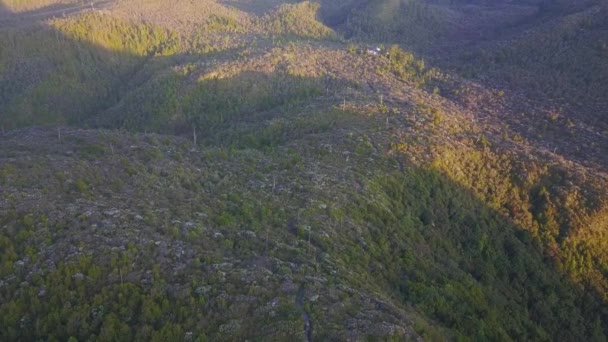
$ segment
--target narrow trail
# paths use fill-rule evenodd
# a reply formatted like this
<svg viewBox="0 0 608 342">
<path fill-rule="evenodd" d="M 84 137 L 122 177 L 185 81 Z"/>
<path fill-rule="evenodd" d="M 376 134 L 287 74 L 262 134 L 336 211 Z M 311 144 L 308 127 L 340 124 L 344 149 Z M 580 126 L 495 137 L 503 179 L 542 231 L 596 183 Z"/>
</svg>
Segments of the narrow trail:
<svg viewBox="0 0 608 342">
<path fill-rule="evenodd" d="M 296 306 L 298 309 L 302 309 L 302 318 L 304 322 L 304 335 L 307 342 L 312 342 L 312 333 L 313 327 L 312 322 L 308 313 L 304 309 L 304 285 L 302 284 L 299 289 L 296 298 Z"/>
</svg>

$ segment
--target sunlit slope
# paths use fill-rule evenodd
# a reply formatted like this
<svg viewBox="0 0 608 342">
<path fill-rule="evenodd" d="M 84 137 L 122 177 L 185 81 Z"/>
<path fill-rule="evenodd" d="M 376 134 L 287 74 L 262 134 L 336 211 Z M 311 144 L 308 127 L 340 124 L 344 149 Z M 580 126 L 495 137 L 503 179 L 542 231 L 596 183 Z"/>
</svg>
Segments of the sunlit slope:
<svg viewBox="0 0 608 342">
<path fill-rule="evenodd" d="M 317 5 L 305 2 L 295 5 L 283 5 L 260 17 L 231 17 L 229 13 L 240 13 L 236 9 L 211 11 L 202 22 L 190 23 L 186 28 L 166 23 L 151 24 L 137 20 L 124 18 L 120 7 L 107 11 L 86 13 L 67 18 L 44 21 L 44 25 L 35 25 L 17 29 L 3 28 L 4 33 L 0 39 L 0 89 L 0 109 L 5 114 L 0 119 L 4 128 L 21 127 L 25 125 L 62 123 L 77 124 L 89 124 L 92 117 L 97 116 L 118 102 L 133 90 L 143 87 L 152 88 L 155 83 L 147 81 L 165 73 L 174 73 L 173 66 L 180 66 L 185 60 L 202 61 L 215 59 L 206 55 L 223 51 L 242 51 L 245 46 L 256 48 L 258 39 L 263 45 L 273 37 L 287 37 L 284 39 L 334 39 L 334 32 L 316 20 Z M 168 96 L 162 87 L 146 94 L 147 99 Z M 144 80 L 132 85 L 132 79 Z M 111 123 L 115 127 L 120 123 Z"/>
<path fill-rule="evenodd" d="M 173 53 L 179 49 L 179 40 L 169 31 L 155 27 L 130 24 L 104 15 L 86 14 L 75 19 L 57 20 L 51 23 L 53 29 L 42 27 L 34 27 L 21 30 L 4 29 L 4 34 L 0 38 L 1 47 L 0 62 L 3 71 L 0 77 L 1 98 L 0 105 L 4 114 L 0 119 L 5 128 L 17 127 L 25 125 L 52 123 L 74 123 L 83 121 L 112 102 L 120 88 L 121 83 L 146 57 L 151 56 Z"/>
<path fill-rule="evenodd" d="M 353 9 L 346 21 L 344 28 L 347 35 L 360 39 L 385 42 L 402 43 L 417 46 L 426 47 L 434 42 L 439 41 L 450 31 L 455 30 L 458 13 L 453 11 L 446 7 L 440 6 L 417 0 L 383 0 L 361 4 Z"/>
<path fill-rule="evenodd" d="M 165 136 L 64 129 L 60 141 L 55 130 L 34 129 L 11 133 L 2 138 L 2 179 L 2 274 L 4 281 L 0 310 L 3 337 L 85 339 L 93 335 L 121 340 L 187 340 L 189 336 L 219 340 L 253 338 L 278 339 L 307 337 L 306 320 L 313 326 L 310 337 L 322 339 L 375 338 L 444 338 L 545 339 L 557 338 L 603 340 L 603 305 L 592 292 L 585 292 L 562 271 L 546 262 L 543 244 L 533 234 L 484 202 L 484 198 L 450 179 L 438 162 L 426 166 L 403 159 L 403 150 L 384 150 L 385 118 L 369 116 L 369 112 L 334 110 L 285 114 L 250 127 L 256 139 L 232 149 L 214 148 L 194 149 L 191 141 Z M 68 297 L 70 307 L 58 304 Z"/>
</svg>

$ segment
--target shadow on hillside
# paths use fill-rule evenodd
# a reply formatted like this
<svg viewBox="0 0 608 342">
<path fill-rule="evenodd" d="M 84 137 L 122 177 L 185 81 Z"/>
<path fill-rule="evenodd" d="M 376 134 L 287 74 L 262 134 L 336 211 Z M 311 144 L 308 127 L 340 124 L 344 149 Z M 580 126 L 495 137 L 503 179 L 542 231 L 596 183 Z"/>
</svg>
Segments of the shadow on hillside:
<svg viewBox="0 0 608 342">
<path fill-rule="evenodd" d="M 142 85 L 154 75 L 154 65 L 166 68 L 184 61 L 204 59 L 208 54 L 193 55 L 177 54 L 166 56 L 158 55 L 158 47 L 152 50 L 141 51 L 138 55 L 127 48 L 120 50 L 112 50 L 89 43 L 82 39 L 76 40 L 53 28 L 45 26 L 43 21 L 51 17 L 38 15 L 56 11 L 58 6 L 51 6 L 39 10 L 11 15 L 22 17 L 36 16 L 39 20 L 29 22 L 23 33 L 7 31 L 0 41 L 10 53 L 6 55 L 4 63 L 5 69 L 0 81 L 0 111 L 6 114 L 0 117 L 0 123 L 5 129 L 40 124 L 65 124 L 88 125 L 93 117 L 120 101 L 129 87 Z M 137 44 L 146 45 L 147 41 L 137 42 L 131 44 L 137 48 Z M 144 38 L 151 41 L 157 37 L 150 36 Z M 76 29 L 89 29 L 86 25 Z M 129 34 L 137 34 L 141 32 L 129 32 Z M 107 30 L 115 29 L 110 26 Z"/>
<path fill-rule="evenodd" d="M 357 240 L 343 244 L 351 247 L 343 252 L 345 265 L 362 265 L 367 274 L 353 269 L 361 281 L 388 287 L 392 292 L 387 296 L 400 298 L 404 302 L 413 305 L 434 319 L 474 340 L 539 340 L 546 334 L 552 339 L 577 340 L 586 335 L 589 340 L 602 340 L 602 330 L 608 333 L 608 312 L 600 296 L 589 288 L 582 290 L 559 271 L 552 260 L 541 251 L 539 236 L 535 236 L 483 202 L 471 191 L 437 171 L 409 166 L 403 174 L 383 175 L 373 180 L 366 191 L 354 197 L 350 211 L 346 214 L 351 223 L 342 229 L 356 234 L 336 238 Z"/>
<path fill-rule="evenodd" d="M 465 189 L 443 176 L 423 170 L 414 170 L 408 175 L 378 180 L 382 198 L 390 198 L 390 211 L 367 200 L 356 202 L 358 208 L 349 214 L 363 225 L 374 226 L 380 230 L 370 232 L 372 250 L 359 245 L 352 248 L 352 261 L 371 255 L 377 269 L 372 276 L 383 277 L 405 301 L 417 303 L 429 315 L 449 326 L 465 324 L 467 315 L 483 318 L 489 312 L 466 312 L 476 310 L 475 302 L 481 295 L 466 277 L 472 277 L 490 291 L 518 292 L 518 303 L 503 303 L 505 316 L 510 314 L 509 306 L 523 306 L 522 316 L 528 314 L 550 334 L 575 339 L 580 336 L 560 335 L 569 333 L 587 335 L 593 322 L 569 321 L 571 312 L 588 309 L 592 317 L 602 310 L 602 303 L 590 294 L 582 294 L 557 271 L 543 263 L 541 253 L 535 248 L 529 235 L 477 200 Z M 7 128 L 45 124 L 68 124 L 80 127 L 126 128 L 135 131 L 153 131 L 188 135 L 196 126 L 202 142 L 226 141 L 226 132 L 237 131 L 241 126 L 267 119 L 270 110 L 286 110 L 317 97 L 327 85 L 323 79 L 298 77 L 281 68 L 270 74 L 252 71 L 229 76 L 198 79 L 195 75 L 175 73 L 152 80 L 151 63 L 170 64 L 186 55 L 159 56 L 154 49 L 141 54 L 124 51 L 115 51 L 74 39 L 51 29 L 32 28 L 27 38 L 35 37 L 31 42 L 6 39 L 7 48 L 14 54 L 14 48 L 22 48 L 21 53 L 6 68 L 7 72 L 0 81 L 0 111 L 8 113 L 0 118 L 0 123 Z M 460 267 L 466 272 L 448 276 L 434 273 L 429 281 L 428 273 L 415 270 L 436 271 L 432 266 L 409 264 L 411 255 L 398 245 L 410 243 L 411 239 L 421 239 L 429 261 L 437 257 L 446 266 L 441 270 L 447 273 L 451 267 Z M 125 97 L 124 92 L 133 83 L 145 85 Z M 410 225 L 424 228 L 408 237 Z M 461 306 L 460 299 L 470 300 L 471 307 Z M 189 192 L 190 198 L 200 199 L 201 194 Z M 462 327 L 472 333 L 478 326 Z M 495 326 L 489 325 L 482 328 L 492 331 Z M 51 59 L 33 58 L 40 54 Z M 30 14 L 45 13 L 43 8 Z M 490 299 L 487 310 L 494 304 Z M 412 259 L 422 263 L 425 259 Z"/>
<path fill-rule="evenodd" d="M 190 135 L 196 131 L 200 137 L 199 142 L 218 143 L 236 128 L 268 119 L 278 111 L 292 110 L 338 87 L 345 87 L 344 82 L 325 77 L 312 78 L 292 75 L 285 61 L 269 67 L 270 73 L 253 70 L 208 74 L 223 53 L 231 58 L 236 56 L 237 48 L 207 53 L 164 53 L 165 49 L 171 49 L 172 38 L 159 39 L 147 30 L 118 31 L 113 23 L 101 27 L 110 38 L 117 34 L 135 37 L 141 41 L 130 42 L 134 47 L 120 45 L 108 38 L 111 49 L 91 43 L 80 37 L 75 38 L 52 27 L 31 24 L 24 32 L 10 32 L 1 42 L 12 52 L 4 63 L 7 67 L 4 75 L 0 79 L 0 111 L 6 114 L 0 117 L 0 124 L 4 130 L 34 125 L 64 125 L 126 129 L 132 131 Z M 77 23 L 75 30 L 81 34 L 92 29 L 85 24 Z M 46 13 L 57 8 L 53 6 L 19 15 Z M 138 46 L 145 46 L 151 42 L 154 47 L 143 50 Z M 104 36 L 93 32 L 93 37 Z"/>
<path fill-rule="evenodd" d="M 0 117 L 0 125 L 5 129 L 34 125 L 83 123 L 86 118 L 102 108 L 104 102 L 113 100 L 120 96 L 119 88 L 122 83 L 128 82 L 148 56 L 140 56 L 124 51 L 112 51 L 82 40 L 78 41 L 47 25 L 47 20 L 92 11 L 108 2 L 87 1 L 74 5 L 56 4 L 33 10 L 14 13 L 0 1 L 0 13 L 5 13 L 0 20 L 0 29 L 5 30 L 0 37 L 0 43 L 7 53 L 2 56 L 3 73 L 0 79 L 0 110 L 4 115 Z"/>
<path fill-rule="evenodd" d="M 176 54 L 165 56 L 157 48 L 137 54 L 126 50 L 115 51 L 81 40 L 76 40 L 52 28 L 32 24 L 22 36 L 14 32 L 0 36 L 0 41 L 8 52 L 0 80 L 0 125 L 4 130 L 31 125 L 72 125 L 82 127 L 124 128 L 134 131 L 144 131 L 191 135 L 195 127 L 200 135 L 216 142 L 226 132 L 264 115 L 271 110 L 284 110 L 313 99 L 330 86 L 322 79 L 296 77 L 281 69 L 269 74 L 252 72 L 196 82 L 196 74 L 180 74 L 178 69 L 189 61 L 196 63 L 213 59 L 214 54 Z M 545 151 L 565 155 L 571 160 L 584 162 L 606 159 L 605 154 L 596 152 L 608 149 L 608 140 L 575 128 L 568 128 L 566 117 L 548 126 L 543 132 L 532 131 L 530 121 L 536 117 L 530 115 L 521 119 L 517 116 L 502 118 L 514 131 Z M 41 13 L 53 13 L 62 8 L 54 5 L 33 11 L 20 13 L 19 16 L 33 16 L 43 24 L 46 18 Z M 510 103 L 505 107 L 516 108 L 521 113 L 529 113 L 533 108 Z M 0 2 L 3 13 L 9 10 Z M 463 96 L 454 95 L 455 102 Z"/>
<path fill-rule="evenodd" d="M 256 15 L 260 16 L 267 13 L 271 10 L 276 8 L 282 4 L 289 3 L 295 3 L 296 1 L 292 0 L 288 1 L 282 0 L 250 0 L 246 1 L 240 0 L 220 0 L 218 2 L 224 5 L 233 7 L 245 12 Z"/>
<path fill-rule="evenodd" d="M 608 148 L 608 111 L 604 110 L 608 104 L 608 89 L 605 85 L 608 75 L 608 58 L 599 41 L 608 34 L 608 23 L 605 19 L 608 7 L 597 6 L 591 11 L 592 2 L 581 2 L 569 9 L 567 2 L 553 3 L 554 8 L 545 10 L 541 7 L 538 11 L 506 25 L 499 25 L 483 39 L 466 42 L 454 38 L 454 47 L 445 51 L 434 51 L 427 54 L 440 67 L 463 76 L 494 92 L 502 91 L 506 96 L 500 98 L 496 97 L 478 107 L 492 108 L 495 103 L 500 103 L 489 116 L 500 122 L 503 127 L 511 127 L 512 131 L 542 149 L 578 162 L 583 165 L 599 168 L 605 173 L 608 169 L 608 160 L 605 152 Z"/>
<path fill-rule="evenodd" d="M 41 205 L 51 219 L 63 220 L 61 229 L 51 231 L 57 244 L 77 229 L 76 239 L 85 233 L 83 217 L 55 214 L 91 195 L 104 204 L 101 192 L 126 201 L 110 204 L 120 212 L 135 208 L 154 211 L 158 206 L 168 209 L 159 213 L 153 227 L 118 216 L 114 220 L 117 228 L 107 228 L 114 238 L 132 238 L 127 231 L 137 229 L 138 241 L 179 240 L 178 248 L 225 256 L 231 260 L 230 272 L 225 280 L 212 277 L 216 269 L 209 263 L 193 266 L 194 253 L 189 252 L 179 262 L 189 266 L 176 271 L 174 258 L 158 258 L 159 253 L 173 254 L 174 250 L 141 249 L 141 256 L 131 261 L 133 270 L 146 270 L 154 259 L 159 279 L 171 286 L 183 286 L 184 274 L 209 280 L 214 287 L 233 286 L 229 296 L 210 296 L 206 298 L 212 305 L 221 299 L 229 308 L 238 303 L 239 319 L 245 328 L 235 340 L 259 337 L 262 325 L 287 318 L 280 316 L 263 322 L 258 309 L 276 296 L 285 278 L 274 260 L 294 265 L 288 279 L 301 282 L 320 296 L 318 302 L 312 304 L 315 340 L 341 340 L 353 327 L 357 336 L 368 336 L 376 323 L 389 321 L 397 326 L 411 324 L 413 310 L 422 312 L 429 320 L 446 327 L 473 340 L 601 340 L 602 327 L 606 332 L 606 307 L 593 295 L 572 284 L 546 261 L 531 235 L 479 200 L 473 193 L 440 173 L 410 165 L 403 174 L 387 174 L 386 167 L 362 189 L 352 193 L 342 209 L 347 220 L 331 214 L 332 210 L 304 213 L 298 205 L 327 194 L 279 181 L 279 187 L 285 190 L 272 193 L 248 182 L 258 175 L 284 171 L 267 165 L 235 158 L 230 178 L 211 180 L 205 173 L 232 166 L 219 156 L 184 153 L 179 160 L 161 153 L 153 163 L 158 169 L 143 167 L 132 177 L 132 165 L 151 165 L 144 152 L 133 148 L 133 136 L 116 134 L 112 139 L 92 131 L 67 131 L 63 142 L 59 143 L 52 129 L 30 129 L 0 137 L 0 164 L 9 157 L 16 168 L 0 178 L 0 184 L 32 194 L 33 201 L 40 189 L 37 185 L 55 177 L 56 169 L 30 166 L 52 160 L 49 156 L 62 156 L 67 163 L 85 163 L 71 171 L 73 177 L 87 179 L 87 165 L 105 165 L 105 172 L 97 178 L 90 194 L 67 193 L 60 187 L 56 192 L 60 198 Z M 99 335 L 100 324 L 90 324 L 97 316 L 85 314 L 93 304 L 106 306 L 102 319 L 114 313 L 122 317 L 111 296 L 97 296 L 123 283 L 116 269 L 102 261 L 104 253 L 113 247 L 111 239 L 94 239 L 91 248 L 92 260 L 107 277 L 85 282 L 85 294 L 72 301 L 61 324 L 43 324 L 56 309 L 52 304 L 33 311 L 31 305 L 13 305 L 10 313 L 18 317 L 28 314 L 29 320 L 10 320 L 0 327 L 0 334 L 11 339 L 37 340 L 53 334 L 60 340 L 67 339 L 64 323 L 79 318 L 78 340 L 85 340 L 93 334 Z M 182 325 L 185 330 L 200 334 L 200 322 L 206 322 L 205 332 L 212 341 L 221 337 L 219 327 L 234 316 L 229 310 L 198 310 L 191 300 L 191 292 L 172 297 L 162 290 L 141 286 L 141 274 L 125 281 L 144 296 L 169 296 L 172 305 L 163 306 L 163 323 Z M 205 212 L 212 226 L 234 243 L 227 245 L 206 236 L 158 235 L 158 231 L 169 231 L 175 221 L 196 216 L 196 212 Z M 36 291 L 24 291 L 31 285 L 18 278 L 4 289 L 8 301 L 27 301 L 44 285 L 48 299 L 63 295 L 63 278 L 44 272 L 36 282 Z M 20 204 L 12 215 L 0 215 L 0 232 L 16 235 L 22 228 L 22 217 L 31 213 L 30 203 Z M 258 284 L 269 289 L 268 298 L 258 292 L 252 292 L 240 273 L 240 269 L 264 273 Z M 145 321 L 141 320 L 144 308 L 135 307 L 128 315 L 125 340 L 131 340 Z M 31 233 L 27 238 L 9 239 L 11 250 L 24 251 L 22 244 L 41 245 L 45 235 Z M 327 179 L 338 182 L 338 189 L 347 185 L 339 181 L 344 177 L 334 164 L 325 169 Z M 156 172 L 167 173 L 166 180 L 154 185 L 134 180 L 152 176 Z M 240 233 L 259 225 L 267 229 L 266 240 Z M 350 167 L 368 180 L 366 167 L 353 158 Z M 46 257 L 61 265 L 62 249 Z M 296 228 L 302 224 L 313 224 L 312 236 Z M 197 318 L 186 322 L 187 315 L 168 314 L 186 309 Z M 270 272 L 255 265 L 260 260 L 268 260 Z M 335 325 L 337 321 L 361 320 L 357 325 Z M 117 178 L 128 180 L 118 189 L 112 186 Z M 23 329 L 34 322 L 41 322 L 39 329 Z M 115 155 L 128 156 L 129 163 L 120 162 Z M 215 182 L 201 192 L 201 182 Z M 68 277 L 85 270 L 71 268 Z M 169 195 L 188 200 L 170 201 Z M 247 295 L 252 301 L 243 302 L 240 295 Z M 12 295 L 11 291 L 23 291 L 23 296 Z M 208 198 L 222 198 L 220 205 Z M 103 147 L 113 143 L 112 153 Z M 149 329 L 159 329 L 165 325 L 158 324 Z M 346 171 L 347 177 L 360 177 Z M 285 228 L 285 220 L 294 221 Z M 245 209 L 242 203 L 253 203 Z M 74 153 L 66 157 L 66 149 Z M 95 157 L 81 157 L 93 153 Z"/>
<path fill-rule="evenodd" d="M 608 159 L 604 151 L 608 150 L 608 112 L 604 109 L 608 104 L 608 87 L 604 86 L 608 76 L 606 44 L 599 43 L 608 31 L 608 23 L 600 13 L 595 15 L 595 27 L 591 28 L 593 20 L 575 25 L 577 19 L 573 17 L 566 21 L 573 27 L 570 31 L 545 26 L 552 20 L 558 24 L 562 14 L 541 12 L 542 2 L 467 1 L 421 2 L 429 5 L 412 7 L 416 15 L 408 15 L 401 1 L 403 16 L 397 16 L 387 23 L 379 17 L 374 2 L 353 0 L 342 2 L 348 7 L 342 8 L 334 2 L 324 1 L 320 10 L 325 23 L 347 35 L 352 34 L 351 40 L 366 42 L 399 43 L 407 50 L 417 52 L 428 61 L 450 73 L 459 74 L 478 83 L 486 91 L 467 96 L 463 82 L 458 81 L 454 89 L 445 89 L 441 94 L 502 128 L 507 126 L 517 140 L 524 139 L 540 149 L 606 172 L 608 168 Z M 564 33 L 548 34 L 536 44 L 530 44 L 517 48 L 522 36 L 534 36 L 538 27 Z M 398 1 L 383 1 L 376 2 L 378 8 L 391 3 L 397 8 Z M 581 12 L 593 2 L 581 2 L 577 7 Z M 557 7 L 554 1 L 546 1 L 546 8 Z M 504 91 L 506 96 L 487 96 Z M 559 7 L 567 6 L 567 2 L 560 2 Z M 511 49 L 507 42 L 512 42 L 515 47 Z M 570 14 L 571 9 L 563 11 Z"/>
<path fill-rule="evenodd" d="M 195 128 L 199 143 L 229 146 L 236 139 L 242 130 L 256 127 L 262 130 L 265 122 L 292 114 L 319 97 L 328 89 L 343 87 L 343 82 L 330 79 L 305 77 L 293 75 L 280 66 L 273 72 L 244 71 L 227 77 L 209 74 L 198 80 L 192 80 L 190 76 L 175 74 L 156 83 L 153 82 L 133 92 L 103 115 L 95 117 L 91 122 L 96 126 L 110 128 L 124 128 L 131 131 L 147 131 L 192 136 Z M 320 101 L 315 101 L 319 107 L 324 107 Z M 151 92 L 157 95 L 150 96 Z"/>
</svg>

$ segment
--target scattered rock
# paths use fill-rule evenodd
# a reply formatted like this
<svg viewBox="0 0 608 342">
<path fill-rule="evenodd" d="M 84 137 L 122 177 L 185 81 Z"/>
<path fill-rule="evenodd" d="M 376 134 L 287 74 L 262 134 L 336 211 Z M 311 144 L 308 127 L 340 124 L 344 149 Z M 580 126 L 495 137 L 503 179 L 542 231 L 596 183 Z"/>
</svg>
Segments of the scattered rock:
<svg viewBox="0 0 608 342">
<path fill-rule="evenodd" d="M 266 305 L 272 307 L 277 307 L 280 303 L 280 298 L 277 297 L 273 299 Z"/>
<path fill-rule="evenodd" d="M 206 285 L 208 286 L 201 286 L 196 288 L 194 292 L 198 295 L 203 295 L 208 293 L 213 289 L 212 286 Z"/>
<path fill-rule="evenodd" d="M 104 213 L 106 216 L 117 217 L 119 215 L 120 211 L 120 210 L 114 208 L 112 209 L 104 212 Z"/>
<path fill-rule="evenodd" d="M 232 320 L 227 323 L 222 325 L 220 325 L 219 330 L 221 334 L 229 336 L 234 335 L 241 330 L 241 324 L 240 320 Z"/>
<path fill-rule="evenodd" d="M 249 238 L 253 239 L 257 237 L 256 233 L 252 231 L 247 230 L 247 231 L 242 232 L 242 234 Z"/>
<path fill-rule="evenodd" d="M 221 263 L 217 264 L 214 264 L 212 267 L 217 270 L 229 270 L 233 268 L 233 264 L 231 263 Z"/>
<path fill-rule="evenodd" d="M 282 284 L 280 289 L 281 291 L 282 292 L 286 294 L 295 294 L 298 290 L 298 285 L 294 284 L 291 280 L 287 280 L 289 281 L 286 281 Z"/>
</svg>

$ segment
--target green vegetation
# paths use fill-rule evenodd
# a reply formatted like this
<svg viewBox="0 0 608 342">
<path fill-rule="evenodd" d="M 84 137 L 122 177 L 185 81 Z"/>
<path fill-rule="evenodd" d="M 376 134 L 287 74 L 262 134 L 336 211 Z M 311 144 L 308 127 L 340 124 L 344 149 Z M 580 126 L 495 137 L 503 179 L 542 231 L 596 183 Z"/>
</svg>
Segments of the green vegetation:
<svg viewBox="0 0 608 342">
<path fill-rule="evenodd" d="M 360 9 L 353 11 L 348 18 L 346 28 L 347 35 L 352 36 L 358 39 L 406 44 L 421 47 L 426 47 L 448 32 L 454 16 L 449 10 L 433 5 L 421 0 L 383 0 L 379 1 L 369 2 Z"/>
<path fill-rule="evenodd" d="M 574 280 L 595 289 L 606 300 L 608 295 L 606 291 L 608 284 L 602 274 L 608 265 L 608 259 L 602 251 L 608 246 L 608 241 L 597 233 L 605 229 L 606 205 L 601 189 L 589 184 L 581 184 L 571 175 L 561 168 L 533 163 L 523 163 L 505 155 L 498 155 L 485 148 L 484 151 L 444 151 L 441 158 L 435 160 L 434 165 L 456 181 L 475 191 L 481 200 L 513 220 L 529 232 L 536 245 L 555 257 L 556 267 L 565 272 Z M 580 187 L 594 189 L 583 198 L 579 191 Z M 588 230 L 587 234 L 579 233 Z"/>
<path fill-rule="evenodd" d="M 387 57 L 390 63 L 378 67 L 378 72 L 383 73 L 390 71 L 401 80 L 411 82 L 418 88 L 423 87 L 427 82 L 436 78 L 439 72 L 435 69 L 426 69 L 424 60 L 415 58 L 413 54 L 403 50 L 397 45 L 392 45 L 387 52 Z"/>
<path fill-rule="evenodd" d="M 55 21 L 51 26 L 64 35 L 66 39 L 70 39 L 79 42 L 85 42 L 97 47 L 114 52 L 124 53 L 128 56 L 171 55 L 180 50 L 179 39 L 176 33 L 154 26 L 129 23 L 101 14 L 85 14 L 80 16 L 75 20 L 61 20 Z"/>
<path fill-rule="evenodd" d="M 243 31 L 232 18 L 213 15 L 196 33 L 182 34 L 155 26 L 124 21 L 105 14 L 83 14 L 73 18 L 52 20 L 51 25 L 55 32 L 40 28 L 21 30 L 4 29 L 5 34 L 0 39 L 0 64 L 6 71 L 0 77 L 0 123 L 6 129 L 36 124 L 82 124 L 168 132 L 179 132 L 194 122 L 201 126 L 209 122 L 218 123 L 246 110 L 252 112 L 303 100 L 319 92 L 318 82 L 288 75 L 243 75 L 231 80 L 204 79 L 192 86 L 188 74 L 154 77 L 155 74 L 180 60 L 180 55 L 206 54 L 236 47 L 241 43 L 227 41 L 225 48 L 206 37 L 211 31 L 238 32 Z M 314 19 L 319 5 L 304 2 L 296 5 L 286 5 L 262 20 L 263 31 L 278 35 L 291 35 L 320 39 L 332 36 L 332 31 Z M 116 105 L 125 113 L 118 113 L 100 114 Z M 131 85 L 134 79 L 151 79 L 140 87 Z M 208 98 L 216 103 L 206 103 Z"/>
<path fill-rule="evenodd" d="M 571 107 L 581 117 L 595 124 L 599 121 L 605 126 L 608 122 L 605 115 L 597 115 L 597 99 L 608 97 L 604 81 L 608 76 L 606 65 L 606 35 L 608 28 L 605 18 L 608 13 L 608 9 L 602 5 L 594 5 L 592 1 L 579 3 L 580 8 L 570 8 L 571 4 L 556 1 L 548 6 L 553 9 L 535 17 L 534 29 L 523 32 L 507 29 L 505 34 L 511 36 L 509 44 L 492 41 L 478 44 L 475 48 L 460 52 L 457 58 L 450 61 L 451 65 L 466 76 L 484 75 L 487 79 L 500 80 L 514 89 L 524 89 L 531 98 L 542 99 L 553 106 Z"/>
<path fill-rule="evenodd" d="M 551 81 L 542 91 L 551 94 L 554 81 L 572 80 L 567 87 L 589 90 L 583 97 L 578 90 L 564 103 L 577 108 L 602 108 L 604 41 L 603 8 L 587 2 L 566 10 L 562 2 L 540 7 L 536 0 L 506 4 L 413 0 L 291 2 L 283 1 L 184 1 L 178 6 L 163 0 L 118 2 L 99 10 L 45 17 L 46 5 L 68 0 L 6 1 L 7 10 L 25 10 L 19 24 L 0 19 L 0 340 L 98 341 L 369 340 L 570 340 L 605 341 L 608 334 L 608 212 L 605 134 L 552 99 L 529 99 L 523 90 L 543 78 L 520 83 L 521 74 L 544 72 Z M 459 71 L 480 78 L 476 83 L 451 73 L 450 62 L 472 57 Z M 501 33 L 514 41 L 506 45 Z"/>
<path fill-rule="evenodd" d="M 265 32 L 270 32 L 274 34 L 294 35 L 299 37 L 306 38 L 323 39 L 336 37 L 333 31 L 316 19 L 320 4 L 308 1 L 304 1 L 296 4 L 285 4 L 272 13 L 262 19 L 262 25 Z"/>
<path fill-rule="evenodd" d="M 269 75 L 259 73 L 245 72 L 230 78 L 220 78 L 216 76 L 205 77 L 192 85 L 185 76 L 171 75 L 135 92 L 124 101 L 130 105 L 121 105 L 116 111 L 116 116 L 108 115 L 98 119 L 98 124 L 105 126 L 126 128 L 130 130 L 145 130 L 190 135 L 195 128 L 202 141 L 209 143 L 223 141 L 239 134 L 238 127 L 245 122 L 251 122 L 263 116 L 265 112 L 277 108 L 281 110 L 289 110 L 295 106 L 320 94 L 321 85 L 318 80 L 295 76 L 283 71 L 278 71 Z M 146 101 L 151 91 L 159 94 L 151 101 Z"/>
<path fill-rule="evenodd" d="M 267 128 L 277 133 L 259 135 L 261 150 L 246 148 L 240 150 L 206 149 L 200 152 L 189 151 L 190 144 L 175 138 L 108 133 L 66 137 L 60 145 L 50 133 L 46 145 L 50 152 L 19 161 L 2 172 L 13 181 L 4 196 L 18 197 L 40 193 L 54 194 L 55 200 L 42 212 L 5 204 L 0 239 L 3 286 L 0 311 L 2 335 L 8 338 L 87 339 L 149 340 L 226 339 L 272 336 L 278 339 L 298 337 L 304 329 L 301 315 L 304 309 L 315 323 L 314 338 L 345 338 L 344 332 L 331 322 L 354 319 L 363 307 L 374 312 L 372 323 L 419 317 L 413 329 L 424 337 L 467 339 L 551 339 L 560 337 L 602 340 L 606 311 L 592 291 L 585 291 L 544 260 L 543 246 L 526 227 L 513 223 L 473 192 L 453 182 L 438 170 L 407 164 L 404 174 L 394 170 L 395 159 L 383 157 L 376 159 L 374 174 L 366 175 L 367 161 L 374 154 L 371 139 L 347 141 L 341 147 L 356 152 L 349 159 L 352 171 L 324 174 L 335 185 L 330 191 L 315 187 L 315 179 L 301 176 L 319 161 L 337 166 L 334 154 L 305 152 L 321 149 L 326 137 L 336 134 L 338 127 L 354 127 L 357 114 L 340 111 L 293 119 L 291 128 Z M 70 177 L 77 179 L 72 188 L 64 173 L 44 156 L 58 156 L 68 147 L 76 153 L 68 159 Z M 306 305 L 296 306 L 296 290 L 285 290 L 287 280 L 307 286 Z M 115 155 L 103 152 L 90 162 L 79 157 L 112 142 Z M 31 149 L 3 143 L 1 152 Z M 388 301 L 387 308 L 368 307 L 367 301 Z M 67 205 L 79 207 L 66 216 L 56 214 Z M 284 147 L 296 141 L 303 145 L 295 150 Z M 361 191 L 350 188 L 353 180 L 362 184 Z M 105 165 L 103 171 L 90 167 L 96 162 Z M 331 191 L 347 196 L 331 200 Z M 19 327 L 25 323 L 33 328 L 23 332 Z M 39 268 L 32 277 L 24 270 Z M 394 332 L 393 338 L 403 338 L 405 333 Z M 107 208 L 100 212 L 93 208 L 101 204 Z M 112 185 L 118 179 L 124 180 L 120 187 Z M 362 326 L 361 337 L 371 333 Z M 101 240 L 88 238 L 93 231 Z M 392 307 L 405 311 L 402 317 Z M 252 258 L 262 264 L 251 265 Z M 244 137 L 243 146 L 251 141 Z"/>
<path fill-rule="evenodd" d="M 362 278 L 352 281 L 372 282 L 390 294 L 410 303 L 454 332 L 457 339 L 526 340 L 563 339 L 575 339 L 579 336 L 593 337 L 598 319 L 589 318 L 599 313 L 602 307 L 564 278 L 557 276 L 544 266 L 542 258 L 528 233 L 504 220 L 499 213 L 487 208 L 471 193 L 453 184 L 441 174 L 435 171 L 413 170 L 404 174 L 370 180 L 369 190 L 356 200 L 347 215 L 359 226 L 359 243 L 343 243 L 350 247 L 344 251 L 344 265 L 360 267 L 357 272 Z M 589 312 L 573 311 L 579 300 L 586 301 Z M 537 296 L 550 299 L 541 301 L 531 299 Z M 364 270 L 375 270 L 372 277 Z M 568 316 L 560 315 L 563 311 L 571 312 Z"/>
<path fill-rule="evenodd" d="M 173 54 L 179 49 L 179 39 L 168 31 L 148 26 L 130 24 L 104 15 L 94 14 L 86 14 L 73 19 L 55 20 L 52 25 L 57 30 L 53 32 L 43 28 L 35 28 L 19 31 L 4 29 L 0 39 L 2 50 L 0 54 L 0 63 L 6 70 L 0 77 L 0 109 L 3 113 L 0 124 L 7 128 L 20 127 L 25 125 L 40 124 L 82 123 L 99 111 L 111 104 L 120 94 L 122 86 L 138 67 L 145 56 Z"/>
</svg>

